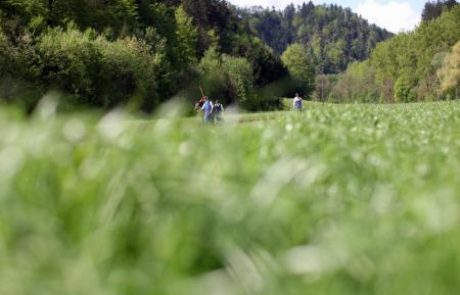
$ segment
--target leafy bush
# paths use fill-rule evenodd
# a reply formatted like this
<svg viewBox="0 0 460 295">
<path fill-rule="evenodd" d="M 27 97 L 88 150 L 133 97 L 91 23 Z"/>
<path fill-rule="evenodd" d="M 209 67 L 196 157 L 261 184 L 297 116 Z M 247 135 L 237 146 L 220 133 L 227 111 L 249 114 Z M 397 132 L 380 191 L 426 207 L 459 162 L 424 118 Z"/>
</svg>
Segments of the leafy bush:
<svg viewBox="0 0 460 295">
<path fill-rule="evenodd" d="M 225 54 L 219 55 L 215 48 L 210 48 L 202 59 L 199 65 L 199 69 L 201 72 L 202 80 L 211 98 L 214 97 L 218 98 L 227 104 L 234 103 L 244 107 L 253 98 L 253 80 L 251 64 L 244 58 L 235 57 Z"/>
<path fill-rule="evenodd" d="M 343 102 L 365 102 L 374 103 L 379 102 L 378 91 L 378 87 L 374 81 L 375 70 L 368 61 L 359 63 L 355 62 L 350 64 L 346 72 L 337 77 L 332 77 L 331 79 L 335 78 L 334 84 L 329 96 L 332 101 Z"/>
<path fill-rule="evenodd" d="M 438 71 L 438 75 L 441 82 L 441 93 L 448 96 L 455 98 L 459 98 L 460 92 L 460 42 L 457 42 L 452 48 L 452 50 L 449 54 L 445 56 L 442 68 Z"/>
<path fill-rule="evenodd" d="M 156 91 L 157 77 L 157 73 L 161 59 L 161 55 L 152 55 L 149 48 L 144 41 L 132 37 L 118 40 L 114 42 L 109 42 L 100 36 L 97 40 L 102 56 L 101 61 L 100 75 L 102 81 L 96 79 L 97 83 L 99 87 L 97 92 L 111 105 L 117 104 L 130 97 L 135 100 L 131 102 L 139 104 L 138 107 L 146 103 L 154 106 L 160 103 L 161 99 Z"/>
<path fill-rule="evenodd" d="M 23 76 L 27 77 L 34 74 L 33 73 L 36 69 L 32 67 L 27 67 L 27 63 L 25 61 L 25 55 L 21 55 L 19 51 L 24 51 L 30 54 L 29 48 L 25 47 L 25 46 L 19 49 L 13 46 L 4 33 L 0 25 L 0 101 L 14 102 L 16 106 L 20 106 L 22 110 L 29 111 L 35 106 L 37 102 L 42 96 L 41 89 L 20 75 L 24 73 L 30 73 Z M 1 14 L 0 16 L 0 24 L 1 22 Z"/>
<path fill-rule="evenodd" d="M 296 91 L 301 92 L 305 97 L 309 97 L 315 88 L 315 73 L 314 64 L 312 58 L 308 55 L 307 48 L 300 44 L 291 44 L 286 50 L 281 57 L 283 63 L 288 70 L 291 77 L 296 81 L 298 85 Z"/>
<path fill-rule="evenodd" d="M 394 92 L 395 96 L 395 101 L 398 102 L 413 102 L 417 100 L 414 88 L 415 84 L 413 80 L 410 76 L 406 75 L 402 75 L 396 80 Z"/>
<path fill-rule="evenodd" d="M 38 50 L 41 56 L 43 65 L 43 73 L 42 78 L 48 87 L 53 87 L 65 90 L 76 95 L 83 101 L 84 99 L 95 100 L 94 95 L 94 80 L 98 75 L 98 62 L 100 59 L 100 53 L 94 43 L 95 36 L 93 31 L 88 30 L 85 34 L 79 31 L 71 28 L 65 31 L 59 27 L 48 31 L 47 33 L 41 36 L 38 46 Z"/>
<path fill-rule="evenodd" d="M 155 70 L 158 63 L 158 58 L 151 54 L 149 46 L 143 41 L 133 38 L 118 39 L 113 42 L 108 41 L 105 37 L 98 35 L 91 29 L 83 33 L 69 26 L 67 30 L 59 28 L 51 29 L 45 34 L 41 36 L 38 49 L 42 59 L 43 67 L 42 78 L 49 88 L 56 88 L 70 93 L 75 96 L 78 103 L 108 108 L 121 104 L 125 104 L 130 100 L 139 107 L 147 100 L 153 100 L 154 104 L 158 102 L 159 98 L 155 91 Z"/>
</svg>

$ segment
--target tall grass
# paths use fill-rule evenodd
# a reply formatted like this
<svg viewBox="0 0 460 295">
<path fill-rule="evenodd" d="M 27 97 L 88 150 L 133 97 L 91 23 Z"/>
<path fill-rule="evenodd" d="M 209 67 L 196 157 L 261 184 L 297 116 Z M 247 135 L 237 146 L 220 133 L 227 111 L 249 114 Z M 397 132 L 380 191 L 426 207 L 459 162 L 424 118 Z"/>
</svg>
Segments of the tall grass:
<svg viewBox="0 0 460 295">
<path fill-rule="evenodd" d="M 0 294 L 10 295 L 29 294 L 150 294 L 155 295 L 202 294 L 455 294 L 460 288 L 460 226 L 460 106 L 456 103 L 438 103 L 384 106 L 354 105 L 312 105 L 303 113 L 281 113 L 216 126 L 202 126 L 198 119 L 161 119 L 139 122 L 120 113 L 112 113 L 101 119 L 85 115 L 55 116 L 50 106 L 44 106 L 33 119 L 25 120 L 4 110 L 0 116 Z"/>
</svg>

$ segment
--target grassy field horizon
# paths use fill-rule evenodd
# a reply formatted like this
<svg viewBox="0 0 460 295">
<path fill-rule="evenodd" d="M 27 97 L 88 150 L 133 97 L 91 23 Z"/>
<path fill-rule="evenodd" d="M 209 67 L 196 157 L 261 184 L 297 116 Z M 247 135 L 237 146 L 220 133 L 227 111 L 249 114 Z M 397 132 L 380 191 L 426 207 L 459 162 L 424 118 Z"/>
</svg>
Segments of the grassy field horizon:
<svg viewBox="0 0 460 295">
<path fill-rule="evenodd" d="M 164 108 L 166 117 L 151 119 L 139 119 L 117 111 L 100 117 L 90 114 L 55 115 L 53 106 L 44 105 L 28 120 L 11 110 L 0 110 L 0 293 L 11 295 L 34 294 L 150 294 L 154 295 L 325 294 L 455 294 L 460 287 L 460 172 L 460 102 L 448 102 L 383 105 L 348 104 L 344 105 L 308 103 L 304 112 L 281 112 L 228 116 L 224 124 L 203 127 L 199 118 L 175 118 L 179 112 L 172 106 Z"/>
</svg>

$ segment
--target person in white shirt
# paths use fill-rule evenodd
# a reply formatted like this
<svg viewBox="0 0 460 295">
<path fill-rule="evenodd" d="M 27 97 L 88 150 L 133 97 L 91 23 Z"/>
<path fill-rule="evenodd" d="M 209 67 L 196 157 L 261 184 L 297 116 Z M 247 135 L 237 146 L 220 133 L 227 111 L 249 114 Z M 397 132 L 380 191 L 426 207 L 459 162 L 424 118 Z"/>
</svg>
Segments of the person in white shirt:
<svg viewBox="0 0 460 295">
<path fill-rule="evenodd" d="M 214 118 L 216 122 L 220 122 L 223 121 L 223 115 L 224 109 L 223 105 L 218 101 L 220 100 L 216 100 L 214 106 L 213 110 Z"/>
<path fill-rule="evenodd" d="M 301 97 L 300 97 L 298 93 L 296 93 L 296 95 L 293 100 L 293 109 L 297 111 L 301 111 L 303 108 L 303 101 Z"/>
</svg>

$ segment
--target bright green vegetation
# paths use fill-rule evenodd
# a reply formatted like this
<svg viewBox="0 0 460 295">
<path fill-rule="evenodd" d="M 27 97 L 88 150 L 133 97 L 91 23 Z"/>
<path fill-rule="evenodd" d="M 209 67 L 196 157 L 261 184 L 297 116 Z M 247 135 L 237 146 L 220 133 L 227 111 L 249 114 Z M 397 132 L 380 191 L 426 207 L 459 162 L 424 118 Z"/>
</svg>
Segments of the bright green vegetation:
<svg viewBox="0 0 460 295">
<path fill-rule="evenodd" d="M 101 120 L 86 116 L 53 117 L 52 105 L 45 103 L 36 116 L 28 121 L 2 111 L 0 120 L 0 294 L 134 294 L 170 295 L 185 294 L 383 294 L 455 294 L 460 287 L 460 226 L 460 173 L 460 103 L 440 103 L 378 106 L 368 105 L 312 105 L 303 113 L 278 113 L 250 115 L 258 119 L 242 124 L 229 123 L 219 126 L 202 127 L 198 119 L 160 119 L 141 122 L 112 113 Z"/>
<path fill-rule="evenodd" d="M 453 3 L 457 1 L 437 1 L 438 5 L 446 3 L 445 9 L 438 10 L 440 16 L 436 17 L 437 8 L 433 13 L 427 4 L 424 13 L 425 20 L 414 31 L 399 34 L 392 38 L 378 44 L 366 62 L 350 64 L 346 72 L 337 76 L 319 76 L 316 84 L 318 96 L 334 101 L 385 102 L 402 102 L 431 101 L 458 98 L 460 91 L 460 73 L 459 69 L 460 57 L 460 5 Z"/>
</svg>

